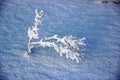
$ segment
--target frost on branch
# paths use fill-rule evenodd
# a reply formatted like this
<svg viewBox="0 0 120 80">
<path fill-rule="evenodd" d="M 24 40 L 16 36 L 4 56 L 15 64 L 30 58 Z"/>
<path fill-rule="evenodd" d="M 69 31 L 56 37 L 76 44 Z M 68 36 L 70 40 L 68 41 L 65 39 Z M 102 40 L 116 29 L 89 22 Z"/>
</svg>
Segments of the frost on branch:
<svg viewBox="0 0 120 80">
<path fill-rule="evenodd" d="M 37 8 L 35 11 L 36 14 L 35 18 L 35 22 L 33 26 L 32 27 L 31 29 L 29 26 L 28 31 L 28 39 L 29 37 L 28 46 L 28 54 L 32 53 L 31 52 L 31 50 L 33 47 L 31 44 L 32 40 L 35 39 L 39 39 L 39 33 L 38 35 L 39 26 L 38 26 L 41 22 L 42 17 L 43 15 L 43 11 L 41 10 L 38 14 Z"/>
<path fill-rule="evenodd" d="M 28 28 L 28 36 L 29 40 L 28 47 L 28 54 L 32 53 L 31 52 L 31 50 L 34 46 L 35 48 L 35 45 L 38 45 L 42 47 L 53 47 L 56 51 L 56 52 L 60 54 L 61 57 L 63 54 L 67 56 L 65 57 L 68 58 L 72 60 L 76 60 L 76 62 L 79 62 L 79 60 L 81 57 L 82 56 L 78 53 L 82 47 L 86 45 L 84 42 L 85 38 L 76 39 L 76 37 L 70 36 L 66 36 L 62 38 L 58 37 L 58 36 L 57 34 L 50 37 L 46 37 L 37 42 L 33 41 L 35 39 L 39 39 L 39 37 L 38 32 L 39 28 L 38 26 L 40 22 L 41 24 L 41 19 L 43 15 L 43 12 L 41 11 L 40 10 L 39 14 L 36 8 L 35 13 L 36 13 L 34 26 L 31 27 L 33 28 Z"/>
</svg>

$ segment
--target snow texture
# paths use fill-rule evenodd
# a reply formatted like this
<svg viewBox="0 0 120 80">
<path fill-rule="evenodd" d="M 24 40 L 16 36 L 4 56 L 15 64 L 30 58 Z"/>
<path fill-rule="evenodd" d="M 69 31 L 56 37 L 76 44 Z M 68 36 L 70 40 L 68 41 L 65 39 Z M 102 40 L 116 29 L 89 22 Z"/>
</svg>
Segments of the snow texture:
<svg viewBox="0 0 120 80">
<path fill-rule="evenodd" d="M 0 80 L 120 80 L 120 35 L 119 37 L 120 31 L 120 6 L 113 4 L 96 4 L 95 1 L 102 1 L 100 0 L 0 0 Z M 39 32 L 38 30 L 39 35 L 38 35 L 40 39 L 35 39 L 34 41 L 40 42 L 41 39 L 47 39 L 44 41 L 56 42 L 57 44 L 57 39 L 53 39 L 49 40 L 50 36 L 52 37 L 56 34 L 57 38 L 63 39 L 63 38 L 71 35 L 76 37 L 77 41 L 79 38 L 86 37 L 85 41 L 86 45 L 83 49 L 87 49 L 81 53 L 81 49 L 79 52 L 81 56 L 85 56 L 77 63 L 70 59 L 66 59 L 66 56 L 60 57 L 56 50 L 50 47 L 37 47 L 37 44 L 33 49 L 32 47 L 32 52 L 29 56 L 25 54 L 28 48 L 28 38 L 27 31 L 29 26 L 31 30 L 34 23 L 34 19 L 35 15 L 36 15 L 34 11 L 36 8 L 44 11 L 45 14 L 43 15 L 42 22 L 39 27 L 40 27 Z"/>
</svg>

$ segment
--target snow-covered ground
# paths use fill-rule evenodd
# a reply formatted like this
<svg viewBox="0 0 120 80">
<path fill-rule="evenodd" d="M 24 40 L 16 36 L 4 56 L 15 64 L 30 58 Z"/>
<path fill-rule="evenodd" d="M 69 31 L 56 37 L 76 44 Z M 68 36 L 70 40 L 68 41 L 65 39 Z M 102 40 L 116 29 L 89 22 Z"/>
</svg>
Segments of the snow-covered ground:
<svg viewBox="0 0 120 80">
<path fill-rule="evenodd" d="M 95 4 L 94 1 L 96 0 L 63 0 L 65 1 L 57 0 L 4 0 L 0 0 L 0 80 L 119 80 L 120 78 L 120 71 L 119 66 L 120 68 L 120 38 L 119 33 L 120 35 L 120 28 L 119 30 L 120 24 L 120 10 L 120 6 L 119 5 L 111 4 L 108 5 L 104 4 Z M 65 56 L 60 57 L 58 53 L 52 48 L 47 48 L 49 47 L 44 48 L 40 47 L 33 48 L 32 51 L 33 52 L 30 56 L 24 55 L 26 54 L 28 41 L 27 32 L 28 27 L 31 27 L 34 23 L 34 19 L 35 15 L 34 11 L 37 7 L 38 10 L 43 10 L 45 15 L 44 15 L 39 34 L 42 39 L 46 36 L 51 36 L 55 34 L 57 34 L 61 37 L 68 36 L 72 35 L 78 37 L 76 38 L 86 37 L 86 42 L 85 40 L 86 46 L 83 48 L 87 49 L 81 54 L 84 56 L 79 63 L 76 63 L 76 62 L 69 59 L 66 59 Z"/>
</svg>

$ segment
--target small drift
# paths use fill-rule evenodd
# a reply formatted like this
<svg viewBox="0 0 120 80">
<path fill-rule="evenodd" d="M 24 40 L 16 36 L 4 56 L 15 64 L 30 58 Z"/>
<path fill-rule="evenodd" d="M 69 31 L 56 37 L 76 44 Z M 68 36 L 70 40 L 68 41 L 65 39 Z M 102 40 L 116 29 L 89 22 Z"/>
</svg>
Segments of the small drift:
<svg viewBox="0 0 120 80">
<path fill-rule="evenodd" d="M 106 1 L 95 1 L 96 4 L 120 4 L 120 0 L 113 1 L 109 1 L 105 0 Z"/>
</svg>

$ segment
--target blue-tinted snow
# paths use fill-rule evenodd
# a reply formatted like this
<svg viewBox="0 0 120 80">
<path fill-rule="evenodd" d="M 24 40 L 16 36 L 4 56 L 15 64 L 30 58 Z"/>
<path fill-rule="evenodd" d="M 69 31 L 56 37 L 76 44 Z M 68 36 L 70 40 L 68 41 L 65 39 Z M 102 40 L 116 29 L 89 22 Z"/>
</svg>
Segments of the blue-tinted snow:
<svg viewBox="0 0 120 80">
<path fill-rule="evenodd" d="M 110 4 L 109 5 L 103 4 L 95 4 L 94 1 L 96 0 L 62 0 L 64 1 L 58 0 L 0 0 L 0 80 L 119 80 L 120 78 L 120 42 L 120 35 L 119 37 L 120 31 L 120 5 Z M 25 56 L 27 49 L 28 38 L 27 37 L 27 29 L 32 26 L 34 22 L 34 18 L 35 14 L 34 11 L 36 8 L 44 11 L 45 15 L 44 15 L 40 30 L 40 37 L 42 38 L 46 36 L 51 36 L 55 34 L 57 34 L 61 37 L 71 35 L 75 36 L 78 38 L 82 37 L 86 37 L 86 41 L 87 46 L 85 47 L 84 56 L 80 62 L 81 63 L 77 63 L 74 61 L 72 61 L 63 57 L 59 57 L 59 55 L 54 49 L 50 48 L 44 48 L 38 47 L 33 49 L 33 54 L 30 56 Z"/>
</svg>

